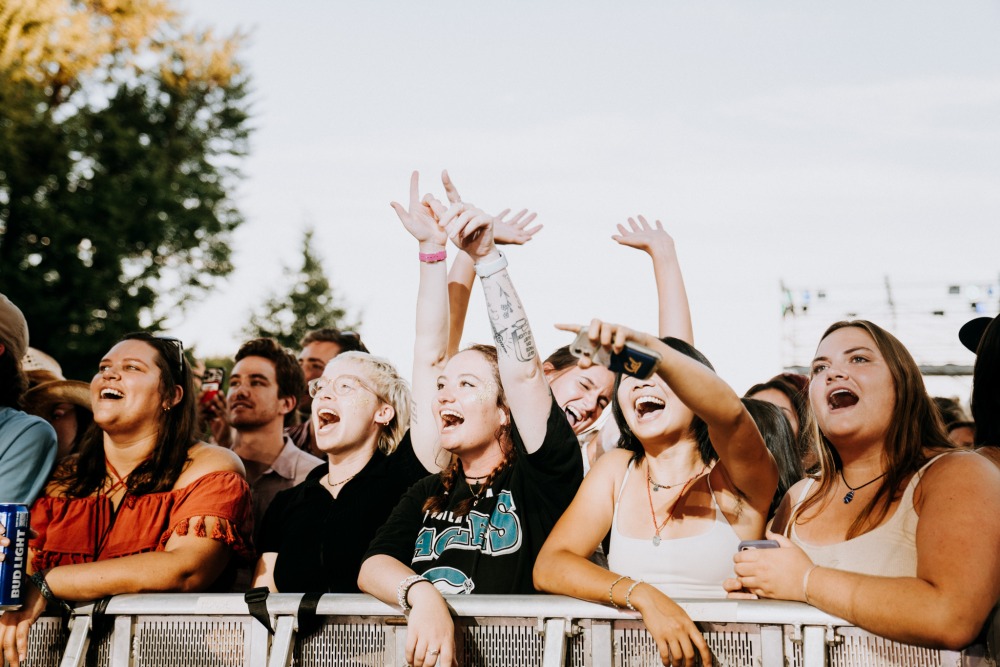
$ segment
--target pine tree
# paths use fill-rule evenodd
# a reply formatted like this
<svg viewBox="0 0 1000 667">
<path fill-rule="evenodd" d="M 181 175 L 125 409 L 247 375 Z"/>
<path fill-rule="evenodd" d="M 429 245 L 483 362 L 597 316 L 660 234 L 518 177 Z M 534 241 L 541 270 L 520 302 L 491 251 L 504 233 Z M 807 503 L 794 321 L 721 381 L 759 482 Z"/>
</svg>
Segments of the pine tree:
<svg viewBox="0 0 1000 667">
<path fill-rule="evenodd" d="M 286 296 L 272 295 L 259 310 L 253 313 L 243 332 L 249 337 L 273 337 L 288 349 L 297 349 L 300 340 L 309 331 L 320 328 L 336 328 L 344 330 L 357 330 L 361 322 L 347 323 L 347 310 L 338 305 L 334 291 L 323 269 L 321 259 L 313 251 L 314 228 L 306 228 L 303 237 L 302 248 L 303 266 L 291 278 L 291 286 Z M 285 274 L 292 273 L 286 267 Z"/>
</svg>

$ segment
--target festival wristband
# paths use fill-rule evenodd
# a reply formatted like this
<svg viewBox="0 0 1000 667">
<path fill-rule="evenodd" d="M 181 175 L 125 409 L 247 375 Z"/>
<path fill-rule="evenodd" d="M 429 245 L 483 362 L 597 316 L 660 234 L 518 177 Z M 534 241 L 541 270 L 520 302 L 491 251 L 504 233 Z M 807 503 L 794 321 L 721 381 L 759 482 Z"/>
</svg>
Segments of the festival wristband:
<svg viewBox="0 0 1000 667">
<path fill-rule="evenodd" d="M 502 252 L 498 251 L 498 258 L 488 262 L 480 262 L 475 264 L 475 271 L 479 278 L 484 279 L 493 275 L 504 269 L 509 265 L 506 257 Z"/>
</svg>

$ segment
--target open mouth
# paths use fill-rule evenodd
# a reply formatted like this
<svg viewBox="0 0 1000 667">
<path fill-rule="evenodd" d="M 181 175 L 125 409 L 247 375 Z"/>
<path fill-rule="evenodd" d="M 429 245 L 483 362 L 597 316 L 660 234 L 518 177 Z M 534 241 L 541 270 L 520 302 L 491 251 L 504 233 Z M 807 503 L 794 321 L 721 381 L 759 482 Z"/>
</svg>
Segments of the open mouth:
<svg viewBox="0 0 1000 667">
<path fill-rule="evenodd" d="M 836 410 L 853 406 L 858 403 L 859 399 L 857 395 L 846 389 L 838 389 L 828 394 L 828 405 L 832 410 Z"/>
<path fill-rule="evenodd" d="M 457 412 L 450 410 L 443 410 L 438 413 L 442 424 L 441 432 L 445 432 L 463 423 L 464 423 L 464 416 Z"/>
<path fill-rule="evenodd" d="M 657 397 L 648 395 L 638 397 L 635 402 L 634 407 L 637 419 L 641 421 L 648 419 L 655 419 L 665 407 L 665 401 Z"/>
<path fill-rule="evenodd" d="M 582 413 L 574 407 L 568 405 L 563 409 L 572 428 L 574 427 L 579 423 L 583 421 L 584 417 Z"/>
<path fill-rule="evenodd" d="M 323 408 L 317 412 L 317 419 L 320 429 L 339 422 L 340 418 L 338 414 L 332 410 L 327 408 Z"/>
<path fill-rule="evenodd" d="M 115 389 L 110 388 L 101 389 L 100 396 L 101 399 L 119 400 L 124 398 L 124 394 L 120 391 Z"/>
</svg>

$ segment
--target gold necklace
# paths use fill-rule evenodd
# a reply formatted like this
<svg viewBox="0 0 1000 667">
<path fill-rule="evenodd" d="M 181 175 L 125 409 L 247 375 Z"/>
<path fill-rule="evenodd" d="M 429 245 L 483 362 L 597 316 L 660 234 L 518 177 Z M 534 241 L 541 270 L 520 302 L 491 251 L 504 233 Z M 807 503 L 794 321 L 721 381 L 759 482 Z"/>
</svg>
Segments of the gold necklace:
<svg viewBox="0 0 1000 667">
<path fill-rule="evenodd" d="M 330 477 L 330 473 L 328 472 L 326 479 L 328 487 L 332 489 L 347 483 L 355 477 L 359 473 L 356 473 L 342 480 L 335 483 L 331 482 Z"/>
<path fill-rule="evenodd" d="M 706 465 L 701 471 L 686 481 L 680 492 L 671 505 L 668 513 L 663 523 L 658 525 L 656 520 L 655 509 L 653 504 L 651 486 L 651 478 L 647 472 L 647 492 L 653 525 L 655 531 L 652 540 L 653 546 L 659 546 L 662 540 L 660 533 L 673 517 L 680 500 L 684 495 L 687 490 L 689 485 L 704 474 L 708 467 Z M 647 461 L 647 470 L 648 472 L 649 468 Z"/>
</svg>

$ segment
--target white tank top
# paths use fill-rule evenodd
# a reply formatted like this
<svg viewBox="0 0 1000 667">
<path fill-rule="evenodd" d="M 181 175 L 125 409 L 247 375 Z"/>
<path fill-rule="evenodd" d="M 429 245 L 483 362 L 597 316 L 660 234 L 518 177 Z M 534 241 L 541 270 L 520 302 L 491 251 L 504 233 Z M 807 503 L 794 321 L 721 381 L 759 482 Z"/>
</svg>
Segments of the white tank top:
<svg viewBox="0 0 1000 667">
<path fill-rule="evenodd" d="M 941 454 L 933 458 L 917 471 L 906 486 L 893 515 L 886 521 L 872 530 L 846 541 L 825 545 L 810 545 L 797 536 L 794 521 L 798 508 L 806 497 L 815 480 L 809 478 L 793 509 L 789 535 L 790 540 L 797 545 L 818 565 L 866 575 L 893 577 L 915 577 L 917 570 L 917 553 L 915 540 L 918 518 L 913 506 L 913 495 L 916 487 L 926 469 L 945 454 Z"/>
<path fill-rule="evenodd" d="M 615 503 L 611 533 L 608 564 L 611 571 L 651 584 L 671 598 L 726 598 L 726 593 L 722 587 L 723 579 L 735 577 L 733 557 L 737 550 L 740 539 L 730 525 L 719 507 L 708 481 L 715 518 L 707 532 L 693 536 L 663 540 L 654 547 L 651 538 L 634 538 L 622 535 L 618 529 L 618 513 L 621 495 L 634 464 L 630 461 Z"/>
</svg>

